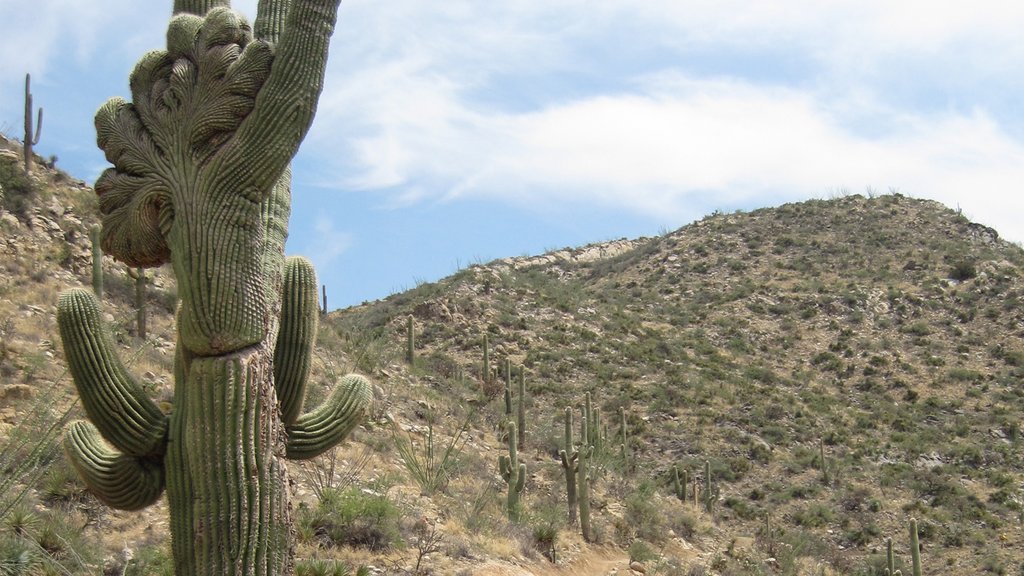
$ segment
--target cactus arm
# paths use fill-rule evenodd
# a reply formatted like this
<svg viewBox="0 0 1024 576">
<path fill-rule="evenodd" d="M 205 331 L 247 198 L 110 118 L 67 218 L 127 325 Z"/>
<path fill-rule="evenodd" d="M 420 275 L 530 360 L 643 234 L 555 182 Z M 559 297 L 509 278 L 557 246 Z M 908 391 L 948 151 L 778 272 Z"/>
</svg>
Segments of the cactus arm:
<svg viewBox="0 0 1024 576">
<path fill-rule="evenodd" d="M 161 462 L 133 457 L 110 449 L 103 441 L 98 430 L 89 422 L 77 421 L 70 426 L 64 438 L 64 446 L 70 462 L 91 492 L 107 505 L 120 510 L 139 510 L 155 502 L 164 491 L 164 475 Z"/>
<path fill-rule="evenodd" d="M 284 281 L 281 320 L 274 353 L 274 380 L 280 406 L 282 422 L 287 426 L 294 425 L 302 410 L 313 349 L 316 337 L 319 315 L 319 303 L 317 297 L 317 279 L 311 263 L 303 257 L 292 257 L 287 260 Z"/>
<path fill-rule="evenodd" d="M 312 121 L 323 84 L 329 41 L 334 28 L 339 0 L 293 0 L 287 8 L 284 30 L 274 50 L 274 64 L 257 98 L 252 111 L 239 126 L 233 142 L 215 163 L 219 169 L 213 172 L 218 184 L 230 185 L 245 181 L 255 192 L 265 194 L 294 156 Z M 279 136 L 268 141 L 267 133 Z"/>
<path fill-rule="evenodd" d="M 307 459 L 315 457 L 341 442 L 353 429 L 363 421 L 372 397 L 371 389 L 368 381 L 362 376 L 349 374 L 341 379 L 329 398 L 319 407 L 299 417 L 294 425 L 287 427 L 288 438 L 286 448 L 286 456 L 290 459 Z"/>
<path fill-rule="evenodd" d="M 63 345 L 69 368 L 86 412 L 104 438 L 120 451 L 133 457 L 149 457 L 162 455 L 165 449 L 167 428 L 167 419 L 129 374 L 113 350 L 110 340 L 100 321 L 98 304 L 90 293 L 81 289 L 71 289 L 62 294 L 58 303 L 58 322 Z"/>
<path fill-rule="evenodd" d="M 511 475 L 511 468 L 509 465 L 509 460 L 507 456 L 503 455 L 498 455 L 499 472 L 502 478 L 505 482 L 509 482 Z"/>
</svg>

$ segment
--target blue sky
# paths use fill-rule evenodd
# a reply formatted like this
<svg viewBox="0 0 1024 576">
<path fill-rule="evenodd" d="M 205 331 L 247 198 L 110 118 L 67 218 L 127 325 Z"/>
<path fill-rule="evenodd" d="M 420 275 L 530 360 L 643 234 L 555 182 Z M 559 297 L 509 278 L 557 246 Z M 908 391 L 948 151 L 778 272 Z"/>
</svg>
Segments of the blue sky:
<svg viewBox="0 0 1024 576">
<path fill-rule="evenodd" d="M 1024 240 L 1024 41 L 1024 4 L 1001 1 L 888 0 L 774 1 L 703 0 L 444 0 L 344 0 L 317 119 L 294 164 L 294 201 L 288 252 L 312 257 L 333 307 L 355 304 L 445 276 L 470 263 L 676 228 L 715 210 L 751 209 L 872 188 L 939 200 L 1015 241 Z M 46 109 L 39 153 L 59 156 L 59 166 L 90 183 L 105 166 L 93 140 L 92 113 L 108 97 L 127 94 L 127 75 L 143 51 L 160 48 L 171 3 L 133 0 L 0 0 L 0 130 L 21 137 L 23 73 L 32 72 L 35 101 Z M 254 16 L 255 0 L 235 1 L 234 8 Z"/>
</svg>

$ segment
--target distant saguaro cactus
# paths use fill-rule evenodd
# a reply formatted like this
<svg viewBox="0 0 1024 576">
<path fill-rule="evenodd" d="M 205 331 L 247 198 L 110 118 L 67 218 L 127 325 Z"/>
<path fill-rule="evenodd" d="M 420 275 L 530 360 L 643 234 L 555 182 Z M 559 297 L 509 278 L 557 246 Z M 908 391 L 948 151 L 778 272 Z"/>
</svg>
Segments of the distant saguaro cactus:
<svg viewBox="0 0 1024 576">
<path fill-rule="evenodd" d="M 581 533 L 585 541 L 592 542 L 592 537 L 590 510 L 590 502 L 591 458 L 594 452 L 594 445 L 587 443 L 588 433 L 588 428 L 586 408 L 583 408 L 581 422 L 581 442 L 583 443 L 579 449 L 577 479 L 577 494 L 579 510 Z"/>
<path fill-rule="evenodd" d="M 102 253 L 100 241 L 100 226 L 97 225 L 90 228 L 91 252 L 92 276 L 92 283 L 93 291 L 97 299 L 102 301 L 104 296 L 103 269 L 102 268 Z"/>
<path fill-rule="evenodd" d="M 922 576 L 922 570 L 920 552 L 920 548 L 918 528 L 918 524 L 917 520 L 912 518 L 909 525 L 910 542 L 910 546 L 912 566 L 912 576 Z"/>
<path fill-rule="evenodd" d="M 25 98 L 24 133 L 23 147 L 24 153 L 24 170 L 27 175 L 30 172 L 33 160 L 33 147 L 39 143 L 43 118 L 43 108 L 38 108 L 37 119 L 34 129 L 32 120 L 33 114 L 33 99 L 30 88 L 31 79 L 30 74 L 26 74 L 25 83 L 24 100 Z"/>
<path fill-rule="evenodd" d="M 525 369 L 521 367 L 518 373 L 518 380 L 517 416 L 517 420 L 518 443 L 520 448 L 525 448 L 525 437 L 526 421 L 525 408 L 526 400 Z"/>
<path fill-rule="evenodd" d="M 507 503 L 507 513 L 510 520 L 517 523 L 521 515 L 520 502 L 520 495 L 525 487 L 526 471 L 526 465 L 518 461 L 517 436 L 515 422 L 506 422 L 507 441 L 509 456 L 499 455 L 499 471 L 504 481 L 508 484 Z"/>
<path fill-rule="evenodd" d="M 70 460 L 89 488 L 109 506 L 135 510 L 153 503 L 166 488 L 175 574 L 179 576 L 283 576 L 293 569 L 292 521 L 286 459 L 309 459 L 333 447 L 361 422 L 371 397 L 369 382 L 357 375 L 343 377 L 320 408 L 303 413 L 304 397 L 319 316 L 316 276 L 308 260 L 283 257 L 290 205 L 290 162 L 312 121 L 321 88 L 339 0 L 260 0 L 254 27 L 228 8 L 227 0 L 176 0 L 165 49 L 144 55 L 129 78 L 133 103 L 114 97 L 96 113 L 97 142 L 113 165 L 95 181 L 102 221 L 101 245 L 106 253 L 134 268 L 171 263 L 179 294 L 173 411 L 166 416 L 122 366 L 102 325 L 95 297 L 79 288 L 60 295 L 58 321 L 67 361 L 89 421 L 74 422 L 63 441 Z"/>
<path fill-rule="evenodd" d="M 137 334 L 140 339 L 145 340 L 147 333 L 147 327 L 146 322 L 147 318 L 146 295 L 146 286 L 148 279 L 143 268 L 135 268 L 135 269 L 128 267 L 127 272 L 128 276 L 135 281 L 135 299 L 137 330 Z"/>
</svg>

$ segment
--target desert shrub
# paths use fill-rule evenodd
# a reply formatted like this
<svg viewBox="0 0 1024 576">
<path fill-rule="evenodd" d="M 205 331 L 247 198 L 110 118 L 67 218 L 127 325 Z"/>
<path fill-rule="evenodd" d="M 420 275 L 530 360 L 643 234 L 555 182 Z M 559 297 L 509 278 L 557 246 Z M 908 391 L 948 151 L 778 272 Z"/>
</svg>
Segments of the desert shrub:
<svg viewBox="0 0 1024 576">
<path fill-rule="evenodd" d="M 302 533 L 311 533 L 326 546 L 336 546 L 345 545 L 378 551 L 387 549 L 400 542 L 399 521 L 399 510 L 385 495 L 352 487 L 345 490 L 327 490 L 319 504 L 312 508 L 300 509 L 298 516 L 298 530 Z"/>
<path fill-rule="evenodd" d="M 664 541 L 667 532 L 665 518 L 655 498 L 655 487 L 653 483 L 645 480 L 641 482 L 635 491 L 625 501 L 625 520 L 635 533 L 636 537 L 656 544 Z"/>
<path fill-rule="evenodd" d="M 36 198 L 36 192 L 35 188 L 17 161 L 12 158 L 0 158 L 0 187 L 2 191 L 0 195 L 0 205 L 5 210 L 15 215 L 19 220 L 27 221 L 28 213 Z"/>
</svg>

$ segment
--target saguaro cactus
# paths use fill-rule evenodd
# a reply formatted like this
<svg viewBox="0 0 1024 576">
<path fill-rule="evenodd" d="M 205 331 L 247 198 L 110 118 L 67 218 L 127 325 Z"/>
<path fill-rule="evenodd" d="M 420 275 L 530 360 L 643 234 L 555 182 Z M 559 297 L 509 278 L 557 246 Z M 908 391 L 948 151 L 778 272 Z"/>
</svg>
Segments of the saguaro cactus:
<svg viewBox="0 0 1024 576">
<path fill-rule="evenodd" d="M 482 339 L 483 356 L 482 377 L 482 382 L 489 383 L 491 379 L 490 358 L 489 341 L 488 336 L 485 332 Z"/>
<path fill-rule="evenodd" d="M 151 267 L 171 262 L 180 297 L 173 411 L 166 417 L 124 369 L 101 327 L 96 300 L 85 290 L 64 292 L 58 305 L 58 319 L 67 361 L 89 420 L 73 423 L 65 436 L 65 451 L 85 482 L 105 503 L 134 510 L 153 502 L 166 487 L 175 570 L 178 575 L 278 576 L 291 572 L 293 560 L 286 458 L 310 458 L 339 443 L 361 420 L 371 397 L 368 381 L 352 374 L 340 380 L 324 405 L 303 414 L 304 394 L 318 319 L 317 282 L 311 264 L 302 258 L 283 258 L 290 203 L 290 162 L 311 123 L 321 87 L 339 0 L 260 0 L 254 28 L 228 8 L 227 0 L 176 0 L 167 36 L 167 49 L 146 54 L 129 77 L 133 103 L 115 97 L 96 112 L 97 142 L 113 165 L 95 181 L 103 223 L 102 250 L 131 267 Z"/>
<path fill-rule="evenodd" d="M 561 465 L 565 473 L 568 510 L 568 524 L 575 524 L 577 520 L 577 495 L 576 476 L 579 464 L 578 460 L 580 451 L 574 447 L 572 428 L 573 424 L 572 409 L 567 407 L 564 412 L 564 449 L 559 451 Z"/>
<path fill-rule="evenodd" d="M 92 275 L 92 283 L 93 291 L 97 299 L 102 301 L 104 296 L 104 289 L 102 263 L 102 254 L 100 236 L 101 228 L 97 225 L 90 228 Z"/>
<path fill-rule="evenodd" d="M 43 108 L 38 108 L 37 119 L 34 129 L 32 119 L 33 100 L 30 88 L 30 74 L 26 74 L 25 81 L 25 104 L 24 127 L 25 130 L 23 143 L 24 157 L 24 170 L 27 175 L 30 172 L 33 160 L 33 147 L 38 144 L 41 134 L 41 128 L 43 117 Z"/>
<path fill-rule="evenodd" d="M 586 408 L 582 409 L 581 428 L 581 441 L 583 445 L 579 448 L 577 478 L 578 486 L 577 493 L 579 510 L 581 533 L 585 541 L 590 542 L 592 538 L 590 515 L 590 491 L 591 469 L 590 460 L 594 451 L 594 446 L 587 443 L 588 431 Z"/>
<path fill-rule="evenodd" d="M 689 480 L 689 475 L 688 471 L 684 469 L 681 474 L 677 466 L 673 465 L 672 472 L 673 491 L 679 500 L 685 503 L 687 499 L 686 492 Z"/>
<path fill-rule="evenodd" d="M 128 276 L 135 281 L 135 300 L 137 328 L 137 334 L 139 338 L 145 340 L 147 333 L 147 329 L 146 322 L 147 318 L 146 297 L 146 286 L 148 279 L 143 268 L 132 268 L 128 267 L 127 272 Z"/>
<path fill-rule="evenodd" d="M 620 448 L 624 469 L 628 474 L 631 470 L 631 453 L 629 444 L 626 413 L 624 408 L 620 406 L 619 413 L 620 417 L 621 441 Z"/>
<path fill-rule="evenodd" d="M 328 312 L 326 285 L 322 285 L 322 302 L 321 315 L 326 316 Z"/>
<path fill-rule="evenodd" d="M 526 464 L 518 462 L 518 456 L 516 426 L 514 422 L 506 422 L 507 441 L 509 456 L 499 455 L 499 471 L 504 481 L 508 484 L 507 507 L 508 518 L 514 522 L 518 522 L 520 515 L 520 495 L 525 486 L 526 470 Z"/>
</svg>

